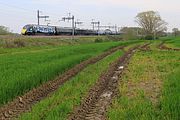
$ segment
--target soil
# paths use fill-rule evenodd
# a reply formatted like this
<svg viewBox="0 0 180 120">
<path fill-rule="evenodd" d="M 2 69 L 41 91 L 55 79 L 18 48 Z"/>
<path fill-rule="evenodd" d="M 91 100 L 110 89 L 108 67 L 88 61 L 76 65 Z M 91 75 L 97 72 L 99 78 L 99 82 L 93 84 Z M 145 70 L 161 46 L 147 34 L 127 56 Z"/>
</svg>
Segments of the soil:
<svg viewBox="0 0 180 120">
<path fill-rule="evenodd" d="M 159 49 L 163 50 L 167 50 L 180 51 L 180 49 L 176 48 L 171 48 L 164 45 L 165 43 L 166 42 L 161 42 L 158 46 Z"/>
<path fill-rule="evenodd" d="M 137 46 L 133 48 L 128 50 L 125 54 L 116 61 L 110 65 L 109 69 L 101 75 L 99 79 L 95 85 L 89 90 L 87 97 L 83 99 L 80 106 L 75 107 L 73 112 L 70 114 L 68 119 L 71 120 L 105 120 L 106 118 L 106 114 L 108 106 L 110 105 L 112 100 L 118 93 L 118 82 L 123 74 L 122 72 L 127 65 L 131 57 L 139 46 Z"/>
<path fill-rule="evenodd" d="M 152 43 L 147 43 L 145 44 L 139 48 L 141 51 L 149 51 L 150 50 L 150 46 L 148 46 Z"/>
<path fill-rule="evenodd" d="M 111 54 L 120 49 L 122 49 L 125 47 L 120 46 L 119 47 L 113 48 L 110 50 L 105 52 L 97 57 L 91 58 L 83 62 L 82 62 L 71 69 L 65 72 L 65 73 L 54 80 L 52 81 L 50 81 L 26 93 L 22 96 L 18 97 L 11 102 L 8 103 L 0 108 L 0 120 L 7 120 L 12 119 L 17 117 L 24 112 L 31 110 L 31 107 L 38 102 L 45 98 L 49 95 L 53 93 L 55 91 L 62 85 L 76 75 L 85 68 L 89 65 L 97 62 L 107 56 Z M 126 58 L 121 58 L 120 61 L 124 60 Z M 126 55 L 127 57 L 127 54 Z"/>
</svg>

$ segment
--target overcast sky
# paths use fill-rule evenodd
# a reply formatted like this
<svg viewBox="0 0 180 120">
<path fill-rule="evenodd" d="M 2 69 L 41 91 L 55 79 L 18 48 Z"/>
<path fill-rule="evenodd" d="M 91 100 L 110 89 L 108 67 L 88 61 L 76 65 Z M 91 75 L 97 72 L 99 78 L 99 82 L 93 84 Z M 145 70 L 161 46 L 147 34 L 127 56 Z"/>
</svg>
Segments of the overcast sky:
<svg viewBox="0 0 180 120">
<path fill-rule="evenodd" d="M 180 28 L 180 0 L 0 0 L 0 25 L 4 25 L 8 27 L 15 32 L 20 32 L 22 27 L 27 24 L 37 24 L 37 17 L 36 12 L 38 9 L 41 11 L 41 15 L 50 15 L 51 25 L 66 26 L 70 26 L 70 22 L 59 22 L 63 16 L 67 16 L 70 11 L 74 15 L 76 19 L 79 19 L 85 23 L 78 27 L 85 28 L 91 28 L 90 23 L 92 19 L 101 21 L 101 25 L 113 25 L 117 24 L 119 27 L 128 26 L 138 26 L 134 21 L 135 16 L 140 12 L 145 11 L 151 10 L 158 11 L 162 17 L 168 24 L 169 32 L 172 28 L 176 27 Z M 42 18 L 41 24 L 48 24 Z"/>
</svg>

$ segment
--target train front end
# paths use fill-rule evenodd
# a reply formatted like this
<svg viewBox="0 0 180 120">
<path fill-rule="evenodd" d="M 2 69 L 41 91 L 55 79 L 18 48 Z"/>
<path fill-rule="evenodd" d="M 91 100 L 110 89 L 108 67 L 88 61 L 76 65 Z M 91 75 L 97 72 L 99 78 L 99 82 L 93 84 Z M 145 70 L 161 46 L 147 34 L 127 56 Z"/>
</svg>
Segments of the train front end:
<svg viewBox="0 0 180 120">
<path fill-rule="evenodd" d="M 26 35 L 26 31 L 28 31 L 26 29 L 22 29 L 21 32 L 22 35 Z"/>
<path fill-rule="evenodd" d="M 24 26 L 21 31 L 22 36 L 23 35 L 26 35 L 27 31 L 27 30 Z"/>
</svg>

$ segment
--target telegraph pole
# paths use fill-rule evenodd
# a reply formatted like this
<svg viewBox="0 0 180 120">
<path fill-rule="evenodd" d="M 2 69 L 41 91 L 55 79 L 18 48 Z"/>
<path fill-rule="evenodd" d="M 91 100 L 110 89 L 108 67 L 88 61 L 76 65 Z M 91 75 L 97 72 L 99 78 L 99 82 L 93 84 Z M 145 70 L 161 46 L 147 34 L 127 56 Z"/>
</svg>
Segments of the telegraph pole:
<svg viewBox="0 0 180 120">
<path fill-rule="evenodd" d="M 70 14 L 69 12 L 69 17 L 63 17 L 62 20 L 64 21 L 69 20 L 67 21 L 72 20 L 72 37 L 74 40 L 75 30 L 75 16 L 74 18 L 73 14 L 71 18 Z"/>
<path fill-rule="evenodd" d="M 75 23 L 75 27 L 76 29 L 77 25 L 83 24 L 83 22 L 80 22 L 78 18 Z"/>
<path fill-rule="evenodd" d="M 98 29 L 97 33 L 98 31 L 98 35 L 99 35 L 100 23 L 100 21 L 94 21 L 94 20 L 93 18 L 91 23 L 93 26 L 93 32 L 95 27 L 96 27 L 97 24 Z"/>
<path fill-rule="evenodd" d="M 74 40 L 75 30 L 75 26 L 74 28 L 75 23 L 74 16 L 72 16 L 72 35 Z"/>
<path fill-rule="evenodd" d="M 93 18 L 91 23 L 93 26 L 93 31 L 94 29 L 94 24 L 95 26 L 94 21 L 94 20 Z"/>
<path fill-rule="evenodd" d="M 115 30 L 117 36 L 117 25 L 115 25 Z"/>
<path fill-rule="evenodd" d="M 37 12 L 38 24 L 39 26 L 39 9 Z"/>
<path fill-rule="evenodd" d="M 97 25 L 98 23 L 98 34 L 99 36 L 100 25 L 100 21 L 98 21 Z"/>
<path fill-rule="evenodd" d="M 40 15 L 40 11 L 38 9 L 37 13 L 38 23 L 39 26 L 40 24 L 40 18 L 45 18 L 45 20 L 46 22 L 46 18 L 49 18 L 49 16 L 42 16 Z"/>
</svg>

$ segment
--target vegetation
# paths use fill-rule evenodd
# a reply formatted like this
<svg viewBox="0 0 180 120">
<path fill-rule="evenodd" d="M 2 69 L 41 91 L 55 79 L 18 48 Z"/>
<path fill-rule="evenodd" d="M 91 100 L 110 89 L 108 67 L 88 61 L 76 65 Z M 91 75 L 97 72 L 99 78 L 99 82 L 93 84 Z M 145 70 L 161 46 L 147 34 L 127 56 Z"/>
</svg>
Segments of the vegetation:
<svg viewBox="0 0 180 120">
<path fill-rule="evenodd" d="M 4 26 L 0 26 L 0 35 L 6 35 L 13 34 L 8 30 L 10 29 Z"/>
<path fill-rule="evenodd" d="M 34 47 L 51 46 L 57 46 L 68 45 L 83 44 L 101 42 L 106 42 L 119 41 L 122 39 L 118 37 L 120 36 L 77 36 L 73 39 L 72 40 L 71 36 L 37 36 L 29 36 L 11 35 L 8 35 L 4 36 L 0 36 L 0 49 L 3 48 L 17 48 L 30 47 Z"/>
<path fill-rule="evenodd" d="M 176 36 L 169 36 L 156 41 L 151 41 L 150 50 L 145 51 L 141 50 L 135 53 L 130 62 L 122 77 L 122 79 L 119 84 L 119 95 L 114 100 L 107 114 L 110 120 L 132 120 L 150 119 L 161 120 L 163 119 L 168 120 L 172 119 L 175 120 L 179 120 L 180 110 L 180 99 L 179 95 L 180 87 L 179 81 L 180 77 L 180 66 L 179 59 L 180 61 L 179 51 L 167 50 L 161 50 L 156 47 L 163 41 L 165 46 L 173 48 L 180 48 L 180 37 Z M 4 43 L 0 43 L 2 45 L 0 49 L 0 93 L 0 107 L 16 97 L 50 80 L 52 80 L 77 64 L 91 57 L 96 56 L 113 47 L 117 46 L 128 45 L 124 50 L 126 50 L 138 44 L 142 44 L 145 42 L 140 40 L 120 41 L 120 36 L 100 36 L 98 37 L 92 37 L 92 41 L 89 37 L 83 37 L 79 39 L 71 40 L 67 38 L 62 39 L 54 37 L 47 37 L 43 38 L 39 37 L 25 37 L 15 38 L 15 40 L 25 40 L 25 46 L 16 48 L 3 48 Z M 81 100 L 87 95 L 90 88 L 95 85 L 102 72 L 108 69 L 110 63 L 111 63 L 124 53 L 124 52 L 120 50 L 106 57 L 102 60 L 94 64 L 88 66 L 82 71 L 61 86 L 58 90 L 51 94 L 49 96 L 33 106 L 31 111 L 23 114 L 18 118 L 22 120 L 41 119 L 45 119 L 49 120 L 54 119 L 67 119 L 68 115 L 73 111 L 74 107 L 80 105 Z M 44 45 L 35 46 L 37 42 Z M 5 40 L 5 38 L 0 37 L 0 40 Z M 111 38 L 111 42 L 106 42 Z M 49 44 L 51 42 L 54 44 Z"/>
<path fill-rule="evenodd" d="M 123 52 L 121 51 L 119 51 L 107 57 L 95 64 L 89 66 L 81 72 L 75 77 L 66 83 L 60 88 L 54 94 L 37 104 L 33 107 L 31 112 L 23 114 L 20 119 L 24 120 L 39 119 L 48 119 L 46 120 L 57 119 L 63 120 L 67 119 L 68 114 L 73 111 L 73 106 L 76 106 L 80 104 L 81 98 L 85 96 L 90 88 L 92 86 L 95 84 L 102 72 L 106 70 L 111 62 L 115 61 L 117 58 L 121 56 Z"/>
<path fill-rule="evenodd" d="M 179 36 L 173 37 L 175 36 L 169 36 L 171 37 L 166 37 L 161 40 L 165 41 L 165 45 L 172 48 L 180 48 L 180 37 Z"/>
<path fill-rule="evenodd" d="M 49 80 L 50 80 L 54 79 L 57 75 L 61 74 L 68 69 L 79 63 L 84 60 L 99 54 L 106 50 L 119 45 L 124 45 L 133 44 L 130 42 L 106 42 L 108 43 L 103 43 L 82 45 L 68 46 L 64 46 L 53 48 L 49 48 L 36 50 L 32 49 L 25 49 L 26 51 L 25 52 L 23 48 L 19 51 L 15 52 L 9 52 L 2 54 L 0 54 L 0 76 L 1 80 L 0 89 L 0 105 L 1 105 L 11 100 L 15 97 L 19 95 L 21 95 L 31 89 Z M 137 41 L 133 42 L 136 43 Z"/>
<path fill-rule="evenodd" d="M 179 81 L 180 77 L 178 73 L 180 72 L 180 63 L 178 62 L 180 59 L 179 52 L 171 51 L 167 51 L 153 50 L 151 51 L 140 51 L 134 55 L 129 65 L 127 71 L 126 69 L 125 74 L 122 78 L 122 81 L 120 81 L 119 88 L 120 95 L 113 102 L 112 106 L 108 112 L 108 116 L 110 120 L 132 120 L 130 119 L 137 120 L 152 120 L 150 119 L 159 120 L 165 119 L 168 120 L 179 120 L 180 110 L 179 112 L 180 106 L 179 90 L 180 86 Z M 157 45 L 156 43 L 152 45 Z"/>
<path fill-rule="evenodd" d="M 136 40 L 141 38 L 142 34 L 142 29 L 137 27 L 123 27 L 121 30 L 121 32 L 123 32 L 122 38 L 124 39 L 122 40 Z"/>
</svg>

